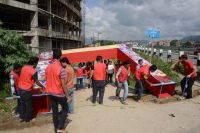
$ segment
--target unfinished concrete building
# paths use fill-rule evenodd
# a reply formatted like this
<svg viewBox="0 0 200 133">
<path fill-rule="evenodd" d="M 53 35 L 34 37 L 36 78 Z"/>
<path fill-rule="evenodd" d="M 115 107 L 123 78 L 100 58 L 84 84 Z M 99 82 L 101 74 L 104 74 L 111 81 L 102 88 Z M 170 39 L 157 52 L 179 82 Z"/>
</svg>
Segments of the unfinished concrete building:
<svg viewBox="0 0 200 133">
<path fill-rule="evenodd" d="M 81 13 L 81 0 L 0 0 L 0 19 L 2 22 L 1 26 L 6 29 L 17 31 L 18 33 L 22 35 L 26 42 L 31 46 L 33 50 L 37 52 L 43 49 L 50 49 L 57 48 L 66 49 L 82 47 L 81 40 L 81 24 L 82 20 Z"/>
</svg>

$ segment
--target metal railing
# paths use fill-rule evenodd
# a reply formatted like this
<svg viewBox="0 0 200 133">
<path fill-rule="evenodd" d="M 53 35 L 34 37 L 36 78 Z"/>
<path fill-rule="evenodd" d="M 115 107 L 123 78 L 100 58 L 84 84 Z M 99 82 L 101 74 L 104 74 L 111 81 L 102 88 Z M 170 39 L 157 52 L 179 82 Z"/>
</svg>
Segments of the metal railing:
<svg viewBox="0 0 200 133">
<path fill-rule="evenodd" d="M 151 48 L 147 47 L 135 47 L 137 46 L 133 47 L 133 50 L 138 50 L 136 51 L 144 52 L 144 53 L 153 55 L 158 56 L 163 60 L 165 61 L 174 62 L 178 61 L 181 53 L 180 52 L 184 53 L 184 51 L 176 51 L 169 49 L 158 49 L 154 48 L 153 50 Z M 197 55 L 187 54 L 188 58 L 188 59 L 192 60 L 193 64 L 197 66 L 198 69 L 200 69 L 200 67 L 197 62 L 198 62 L 199 59 L 200 61 L 200 57 Z M 153 51 L 153 53 L 151 52 Z"/>
</svg>

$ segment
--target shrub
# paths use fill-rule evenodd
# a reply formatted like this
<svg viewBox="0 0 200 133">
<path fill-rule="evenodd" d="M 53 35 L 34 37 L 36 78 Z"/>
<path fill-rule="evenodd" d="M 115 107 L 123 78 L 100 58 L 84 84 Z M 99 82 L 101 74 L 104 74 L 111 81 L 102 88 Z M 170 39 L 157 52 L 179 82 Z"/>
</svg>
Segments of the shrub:
<svg viewBox="0 0 200 133">
<path fill-rule="evenodd" d="M 24 39 L 15 32 L 6 30 L 0 28 L 0 67 L 1 65 L 0 74 L 0 86 L 3 81 L 4 83 L 6 78 L 7 79 L 9 71 L 11 70 L 14 63 L 17 63 L 23 65 L 26 63 L 29 58 L 30 57 L 34 55 L 29 49 L 27 44 L 22 40 Z"/>
</svg>

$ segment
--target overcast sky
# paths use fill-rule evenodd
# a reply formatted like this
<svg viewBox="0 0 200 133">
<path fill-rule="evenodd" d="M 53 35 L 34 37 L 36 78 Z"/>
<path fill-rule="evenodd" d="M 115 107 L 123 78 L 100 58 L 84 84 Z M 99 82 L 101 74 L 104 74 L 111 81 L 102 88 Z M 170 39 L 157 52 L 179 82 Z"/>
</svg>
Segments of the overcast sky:
<svg viewBox="0 0 200 133">
<path fill-rule="evenodd" d="M 102 33 L 100 37 L 104 39 L 119 40 L 128 40 L 145 39 L 145 31 L 147 28 L 154 27 L 161 29 L 161 39 L 165 39 L 180 38 L 189 35 L 200 35 L 200 0 L 86 0 L 87 9 L 86 12 L 86 37 L 91 38 L 93 32 L 97 33 L 98 31 Z"/>
</svg>

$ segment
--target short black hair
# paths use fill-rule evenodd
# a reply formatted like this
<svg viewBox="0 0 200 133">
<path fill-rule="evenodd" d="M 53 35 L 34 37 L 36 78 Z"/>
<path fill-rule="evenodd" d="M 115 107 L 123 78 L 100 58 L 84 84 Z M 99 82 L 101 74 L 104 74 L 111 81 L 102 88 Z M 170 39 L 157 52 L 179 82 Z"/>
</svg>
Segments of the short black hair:
<svg viewBox="0 0 200 133">
<path fill-rule="evenodd" d="M 143 61 L 143 59 L 139 59 L 138 62 L 138 63 L 142 61 Z"/>
<path fill-rule="evenodd" d="M 13 64 L 13 69 L 16 70 L 20 69 L 21 67 L 21 65 L 17 63 Z"/>
<path fill-rule="evenodd" d="M 28 60 L 28 65 L 33 65 L 38 63 L 39 59 L 38 57 L 30 57 L 29 62 Z"/>
<path fill-rule="evenodd" d="M 97 56 L 96 59 L 96 61 L 101 61 L 102 60 L 102 56 Z"/>
<path fill-rule="evenodd" d="M 188 57 L 186 54 L 182 54 L 184 55 L 181 55 L 180 59 L 186 59 L 187 61 Z"/>
<path fill-rule="evenodd" d="M 60 59 L 60 58 L 62 55 L 62 53 L 60 49 L 54 49 L 53 52 L 53 59 Z"/>
<path fill-rule="evenodd" d="M 78 66 L 81 67 L 82 67 L 82 63 L 79 63 Z"/>
<path fill-rule="evenodd" d="M 149 67 L 149 71 L 153 72 L 157 70 L 157 66 L 156 65 L 152 65 Z"/>
<path fill-rule="evenodd" d="M 65 57 L 61 59 L 60 62 L 63 63 L 68 63 L 66 64 L 70 65 L 70 63 L 68 59 L 68 58 Z"/>
<path fill-rule="evenodd" d="M 132 63 L 131 62 L 127 60 L 128 61 L 123 62 L 123 65 L 127 65 Z"/>
</svg>

